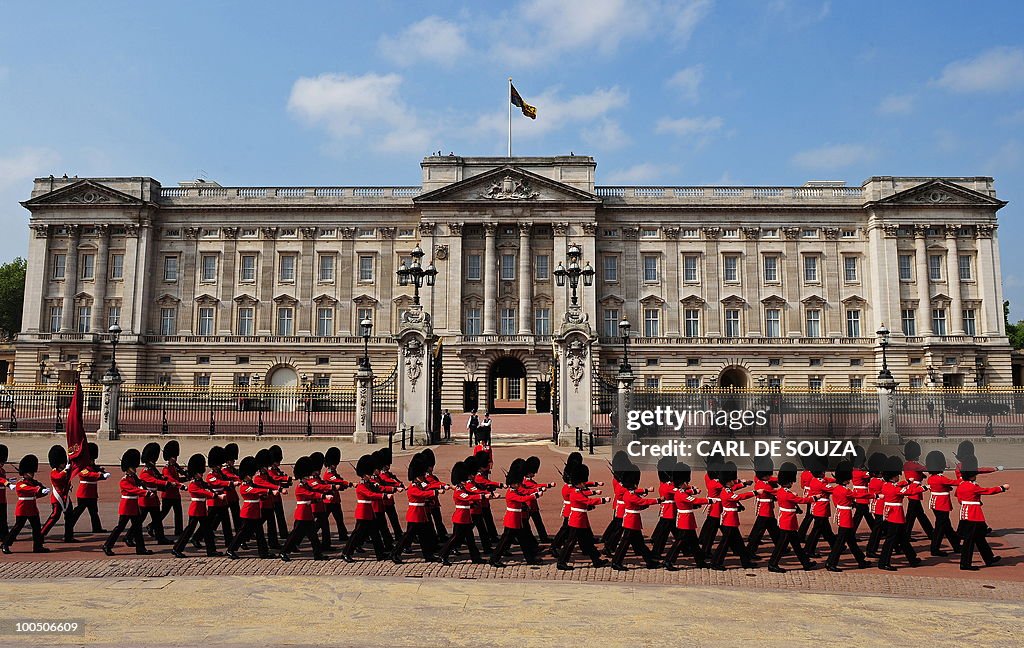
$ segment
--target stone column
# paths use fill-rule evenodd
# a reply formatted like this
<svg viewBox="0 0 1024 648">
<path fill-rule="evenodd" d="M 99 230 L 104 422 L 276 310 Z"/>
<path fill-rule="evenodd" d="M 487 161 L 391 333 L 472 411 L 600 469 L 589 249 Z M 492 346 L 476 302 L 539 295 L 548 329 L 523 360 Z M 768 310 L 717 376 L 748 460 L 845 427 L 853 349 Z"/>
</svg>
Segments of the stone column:
<svg viewBox="0 0 1024 648">
<path fill-rule="evenodd" d="M 993 274 L 994 258 L 994 252 L 991 239 L 994 229 L 991 225 L 978 225 L 976 229 L 976 248 L 975 267 L 978 297 L 981 301 L 981 306 L 978 313 L 978 329 L 984 336 L 1000 335 L 1000 324 L 1002 320 L 1002 307 L 997 295 L 998 275 Z M 993 307 L 998 304 L 998 309 Z"/>
<path fill-rule="evenodd" d="M 373 425 L 373 385 L 374 375 L 371 368 L 360 366 L 354 377 L 356 388 L 356 420 L 353 440 L 355 443 L 370 444 L 376 443 Z"/>
<path fill-rule="evenodd" d="M 80 225 L 68 225 L 67 228 L 70 235 L 66 256 L 62 314 L 60 332 L 72 332 L 74 325 L 74 297 L 77 291 L 78 269 L 78 249 L 80 233 Z"/>
<path fill-rule="evenodd" d="M 109 247 L 109 225 L 97 225 L 99 237 L 94 269 L 93 306 L 90 329 L 94 333 L 104 333 L 108 328 L 105 318 L 105 297 L 108 271 L 107 266 Z"/>
<path fill-rule="evenodd" d="M 927 251 L 925 238 L 927 229 L 926 225 L 916 225 L 914 229 L 915 235 L 916 279 L 918 294 L 918 327 L 919 335 L 924 336 L 932 335 L 931 311 Z"/>
<path fill-rule="evenodd" d="M 520 239 L 519 252 L 519 275 L 518 279 L 519 289 L 519 317 L 518 334 L 523 335 L 531 335 L 533 331 L 532 318 L 532 256 L 530 238 L 532 223 L 528 222 L 519 222 Z"/>
<path fill-rule="evenodd" d="M 416 442 L 424 445 L 430 443 L 432 436 L 432 404 L 430 385 L 433 357 L 432 349 L 436 338 L 433 333 L 429 315 L 422 308 L 412 307 L 406 314 L 395 337 L 399 347 L 397 410 L 396 428 L 411 427 L 416 435 Z"/>
<path fill-rule="evenodd" d="M 559 332 L 553 341 L 558 350 L 559 378 L 558 392 L 559 396 L 559 445 L 575 445 L 576 427 L 582 428 L 585 439 L 589 435 L 592 425 L 592 396 L 593 382 L 592 371 L 593 365 L 592 346 L 596 339 L 585 314 L 581 309 L 575 309 L 566 312 Z"/>
<path fill-rule="evenodd" d="M 897 383 L 891 378 L 879 378 L 876 384 L 879 401 L 880 435 L 880 442 L 884 445 L 896 445 L 901 444 L 895 421 L 896 391 Z"/>
<path fill-rule="evenodd" d="M 628 443 L 634 439 L 634 435 L 628 428 L 628 420 L 627 413 L 630 407 L 631 395 L 635 378 L 632 372 L 623 372 L 621 367 L 616 379 L 618 384 L 616 417 L 615 443 L 620 445 Z"/>
<path fill-rule="evenodd" d="M 485 253 L 482 261 L 484 276 L 483 335 L 493 335 L 497 334 L 496 322 L 498 270 L 498 263 L 496 245 L 496 233 L 497 225 L 492 223 L 484 224 L 485 230 Z"/>
<path fill-rule="evenodd" d="M 51 276 L 50 259 L 51 254 L 49 232 L 49 226 L 42 224 L 32 223 L 30 227 L 33 233 L 29 241 L 29 252 L 27 258 L 26 283 L 23 321 L 22 330 L 26 332 L 33 332 L 49 331 L 49 313 L 47 308 L 44 312 L 44 307 L 48 305 L 45 300 L 47 286 Z"/>
<path fill-rule="evenodd" d="M 949 334 L 956 335 L 964 335 L 964 330 L 962 316 L 962 305 L 961 284 L 959 278 L 959 255 L 957 239 L 960 227 L 959 225 L 945 225 L 946 251 L 946 268 L 948 293 L 951 299 L 950 312 L 947 316 Z"/>
<path fill-rule="evenodd" d="M 99 439 L 114 440 L 119 439 L 118 421 L 119 417 L 119 389 L 123 380 L 119 374 L 109 371 L 102 377 L 101 419 L 97 434 Z"/>
</svg>

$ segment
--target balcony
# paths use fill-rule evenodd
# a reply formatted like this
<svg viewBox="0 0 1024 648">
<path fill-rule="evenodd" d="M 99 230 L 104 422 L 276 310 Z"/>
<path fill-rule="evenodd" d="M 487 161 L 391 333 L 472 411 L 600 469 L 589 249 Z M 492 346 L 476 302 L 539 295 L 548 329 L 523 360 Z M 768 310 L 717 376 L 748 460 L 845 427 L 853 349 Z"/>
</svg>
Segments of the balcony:
<svg viewBox="0 0 1024 648">
<path fill-rule="evenodd" d="M 382 204 L 393 203 L 412 204 L 412 199 L 421 193 L 421 188 L 416 186 L 370 187 L 249 187 L 194 186 L 182 187 L 161 187 L 160 192 L 160 204 L 172 206 L 223 204 L 275 204 L 296 206 L 310 204 Z"/>
</svg>

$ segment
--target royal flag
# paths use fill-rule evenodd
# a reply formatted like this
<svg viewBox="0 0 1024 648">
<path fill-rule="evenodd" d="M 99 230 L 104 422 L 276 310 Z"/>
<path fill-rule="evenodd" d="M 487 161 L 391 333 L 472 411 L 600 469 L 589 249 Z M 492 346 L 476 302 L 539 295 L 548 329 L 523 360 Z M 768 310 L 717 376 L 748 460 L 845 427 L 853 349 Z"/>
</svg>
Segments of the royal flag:
<svg viewBox="0 0 1024 648">
<path fill-rule="evenodd" d="M 74 391 L 68 412 L 66 427 L 65 425 L 68 458 L 73 467 L 73 472 L 77 472 L 84 466 L 88 464 L 89 460 L 86 450 L 87 441 L 83 421 L 84 394 L 80 381 L 76 381 Z"/>
<path fill-rule="evenodd" d="M 537 109 L 536 107 L 525 102 L 519 93 L 510 82 L 510 100 L 512 105 L 521 109 L 523 115 L 531 119 L 536 119 L 537 115 Z"/>
</svg>

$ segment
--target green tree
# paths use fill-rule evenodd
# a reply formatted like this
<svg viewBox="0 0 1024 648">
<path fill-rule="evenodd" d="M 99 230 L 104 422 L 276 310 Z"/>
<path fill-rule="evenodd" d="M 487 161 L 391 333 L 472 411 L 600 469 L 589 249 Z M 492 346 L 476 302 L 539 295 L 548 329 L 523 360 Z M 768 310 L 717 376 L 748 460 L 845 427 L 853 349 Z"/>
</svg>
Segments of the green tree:
<svg viewBox="0 0 1024 648">
<path fill-rule="evenodd" d="M 7 338 L 21 330 L 27 263 L 24 258 L 18 257 L 13 260 L 0 266 L 0 337 Z"/>
<path fill-rule="evenodd" d="M 1010 305 L 1010 301 L 1004 301 L 1004 317 L 1007 336 L 1013 348 L 1018 350 L 1024 348 L 1024 319 L 1015 323 L 1011 323 L 1009 319 Z"/>
</svg>

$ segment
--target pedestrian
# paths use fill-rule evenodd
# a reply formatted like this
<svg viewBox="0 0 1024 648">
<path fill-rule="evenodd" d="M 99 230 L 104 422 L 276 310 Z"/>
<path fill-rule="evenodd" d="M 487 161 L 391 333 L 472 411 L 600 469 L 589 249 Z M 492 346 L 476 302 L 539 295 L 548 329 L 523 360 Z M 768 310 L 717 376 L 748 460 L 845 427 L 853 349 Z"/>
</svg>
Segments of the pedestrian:
<svg viewBox="0 0 1024 648">
<path fill-rule="evenodd" d="M 652 506 L 660 503 L 660 499 L 648 498 L 641 495 L 639 485 L 641 474 L 639 468 L 631 466 L 620 473 L 620 480 L 624 489 L 622 496 L 624 506 L 622 522 L 622 533 L 612 557 L 611 567 L 618 571 L 627 571 L 623 561 L 629 548 L 632 548 L 635 554 L 643 558 L 648 569 L 656 568 L 658 564 L 646 544 L 643 533 L 641 515 L 642 511 Z"/>
<path fill-rule="evenodd" d="M 706 565 L 706 558 L 699 542 L 694 512 L 697 507 L 708 504 L 707 498 L 699 496 L 700 490 L 690 485 L 692 471 L 690 466 L 683 462 L 676 462 L 672 469 L 672 477 L 674 488 L 674 501 L 676 508 L 676 518 L 675 522 L 677 530 L 676 540 L 667 553 L 664 563 L 665 568 L 670 571 L 676 571 L 675 561 L 682 552 L 693 557 L 696 567 L 703 569 Z"/>
<path fill-rule="evenodd" d="M 263 501 L 270 498 L 272 493 L 271 489 L 264 488 L 255 484 L 253 479 L 258 471 L 256 459 L 252 456 L 246 456 L 238 465 L 237 474 L 243 482 L 239 487 L 241 501 L 240 512 L 241 524 L 231 546 L 226 550 L 226 555 L 233 560 L 239 559 L 237 552 L 241 545 L 254 535 L 256 539 L 258 557 L 262 559 L 271 558 L 268 548 L 262 522 L 261 506 Z"/>
<path fill-rule="evenodd" d="M 17 502 L 15 508 L 15 523 L 6 536 L 0 549 L 5 554 L 11 554 L 10 547 L 15 541 L 26 524 L 30 525 L 34 553 L 45 553 L 50 551 L 44 545 L 44 540 L 41 529 L 37 500 L 50 494 L 51 490 L 34 479 L 39 465 L 38 458 L 32 454 L 26 454 L 18 464 L 18 472 L 21 477 L 16 484 L 14 489 L 17 496 Z"/>
<path fill-rule="evenodd" d="M 194 454 L 188 460 L 186 471 L 189 479 L 186 485 L 190 500 L 188 512 L 189 519 L 187 525 L 178 536 L 171 552 L 176 558 L 185 558 L 184 550 L 188 542 L 194 535 L 202 538 L 205 545 L 207 556 L 212 557 L 223 556 L 222 552 L 216 550 L 214 531 L 214 520 L 208 513 L 208 507 L 212 500 L 223 498 L 223 493 L 217 494 L 207 486 L 204 476 L 206 469 L 206 458 L 201 454 Z"/>
<path fill-rule="evenodd" d="M 837 534 L 832 544 L 825 566 L 826 570 L 833 572 L 840 572 L 838 561 L 842 554 L 844 547 L 848 548 L 858 564 L 858 568 L 863 569 L 870 566 L 863 553 L 857 543 L 854 525 L 854 500 L 857 494 L 849 485 L 852 480 L 853 472 L 852 464 L 845 460 L 839 462 L 834 473 L 835 485 L 831 492 L 831 497 L 836 509 Z"/>
<path fill-rule="evenodd" d="M 308 480 L 313 473 L 312 462 L 308 456 L 303 456 L 296 460 L 293 470 L 296 504 L 292 529 L 279 555 L 280 560 L 287 562 L 291 560 L 289 554 L 296 550 L 303 539 L 309 539 L 314 559 L 319 561 L 329 559 L 323 552 L 317 534 L 312 503 L 316 501 L 324 500 L 329 502 L 334 497 L 330 494 L 326 494 L 309 484 Z"/>
<path fill-rule="evenodd" d="M 470 444 L 478 443 L 479 439 L 477 434 L 480 424 L 480 420 L 477 414 L 478 410 L 474 409 L 471 413 L 467 421 L 467 429 L 469 434 Z"/>
<path fill-rule="evenodd" d="M 976 482 L 978 467 L 976 457 L 971 456 L 963 459 L 960 470 L 963 481 L 958 485 L 955 494 L 960 505 L 961 535 L 963 545 L 961 550 L 960 569 L 974 571 L 980 568 L 973 566 L 973 555 L 976 547 L 986 567 L 991 566 L 1000 561 L 1001 557 L 995 556 L 986 539 L 987 524 L 982 507 L 981 496 L 992 495 L 1010 490 L 1008 484 L 992 487 L 980 487 Z"/>
<path fill-rule="evenodd" d="M 442 548 L 440 552 L 441 563 L 447 566 L 451 565 L 448 558 L 451 553 L 465 543 L 468 549 L 471 561 L 475 564 L 483 564 L 484 562 L 473 536 L 474 523 L 472 513 L 473 507 L 485 498 L 495 498 L 501 496 L 477 489 L 473 481 L 473 468 L 465 462 L 458 462 L 452 467 L 451 482 L 453 489 L 453 498 L 455 506 L 452 518 L 452 534 Z"/>
<path fill-rule="evenodd" d="M 950 520 L 953 490 L 961 483 L 963 479 L 950 479 L 943 474 L 947 467 L 945 455 L 940 450 L 932 450 L 926 457 L 926 467 L 929 474 L 927 485 L 930 492 L 929 504 L 935 519 L 934 531 L 930 542 L 930 552 L 931 556 L 944 557 L 948 555 L 941 547 L 943 539 L 948 539 L 953 553 L 960 553 L 961 549 L 960 539 L 955 533 Z"/>
<path fill-rule="evenodd" d="M 120 500 L 118 511 L 119 517 L 116 525 L 101 548 L 107 556 L 114 556 L 113 548 L 121 534 L 128 527 L 128 534 L 132 539 L 136 554 L 143 555 L 150 555 L 154 552 L 145 547 L 142 529 L 142 514 L 139 505 L 139 499 L 147 494 L 147 490 L 138 476 L 137 471 L 141 463 L 141 456 L 139 451 L 135 449 L 128 449 L 123 453 L 120 466 L 124 474 L 119 482 Z"/>
<path fill-rule="evenodd" d="M 492 440 L 492 420 L 489 412 L 485 412 L 484 416 L 479 425 L 477 432 L 478 439 L 482 439 L 482 442 L 489 446 Z"/>
<path fill-rule="evenodd" d="M 567 533 L 558 556 L 557 570 L 573 570 L 570 560 L 574 546 L 578 545 L 583 553 L 590 558 L 593 567 L 598 568 L 605 566 L 608 562 L 602 558 L 595 545 L 595 538 L 589 522 L 589 512 L 599 505 L 609 503 L 610 497 L 593 497 L 589 485 L 589 468 L 583 462 L 565 466 L 573 488 L 569 494 L 570 510 Z"/>
<path fill-rule="evenodd" d="M 79 483 L 76 493 L 77 505 L 65 518 L 64 542 L 68 543 L 75 542 L 74 533 L 75 525 L 83 512 L 88 512 L 91 520 L 91 531 L 95 534 L 108 532 L 102 525 L 98 511 L 98 482 L 108 479 L 111 474 L 96 463 L 99 455 L 99 449 L 97 444 L 91 442 L 86 445 L 86 456 L 89 462 L 78 471 Z"/>
<path fill-rule="evenodd" d="M 812 501 L 810 497 L 793 493 L 792 488 L 797 479 L 797 468 L 792 462 L 784 462 L 777 473 L 778 487 L 775 492 L 775 496 L 779 509 L 779 540 L 776 545 L 767 567 L 769 572 L 782 573 L 787 571 L 778 565 L 785 555 L 790 546 L 805 571 L 811 571 L 817 564 L 809 559 L 799 541 L 797 516 L 800 512 L 799 504 L 808 504 Z"/>
<path fill-rule="evenodd" d="M 71 468 L 65 448 L 60 445 L 53 445 L 48 452 L 48 461 L 51 468 L 50 474 L 51 490 L 50 496 L 51 512 L 49 516 L 42 526 L 41 533 L 44 539 L 59 519 L 70 511 L 72 503 L 70 496 Z"/>
<path fill-rule="evenodd" d="M 897 482 L 904 467 L 904 462 L 899 456 L 891 456 L 886 461 L 883 478 L 885 482 L 882 487 L 882 494 L 884 502 L 884 540 L 878 565 L 880 569 L 896 572 L 897 568 L 891 565 L 891 555 L 899 547 L 911 566 L 916 567 L 921 563 L 909 540 L 902 500 L 910 495 L 925 492 L 920 484 Z"/>
<path fill-rule="evenodd" d="M 170 440 L 163 446 L 162 455 L 165 462 L 162 472 L 164 479 L 178 487 L 189 479 L 186 472 L 178 462 L 180 447 L 178 440 Z M 180 536 L 183 528 L 183 515 L 181 489 L 176 487 L 166 489 L 161 492 L 162 501 L 160 514 L 161 526 L 168 513 L 173 512 L 173 527 L 175 537 Z"/>
<path fill-rule="evenodd" d="M 721 538 L 711 558 L 711 568 L 720 571 L 725 571 L 724 561 L 727 553 L 731 551 L 740 558 L 741 566 L 745 568 L 755 567 L 739 532 L 740 521 L 739 512 L 742 508 L 740 501 L 756 496 L 754 492 L 737 492 L 753 483 L 739 480 L 736 465 L 732 462 L 727 462 L 718 475 L 723 487 L 721 492 L 722 506 L 722 516 L 720 526 Z"/>
<path fill-rule="evenodd" d="M 451 440 L 451 435 L 452 417 L 449 410 L 445 408 L 441 421 L 442 427 L 444 432 L 444 436 L 445 440 Z"/>
</svg>

